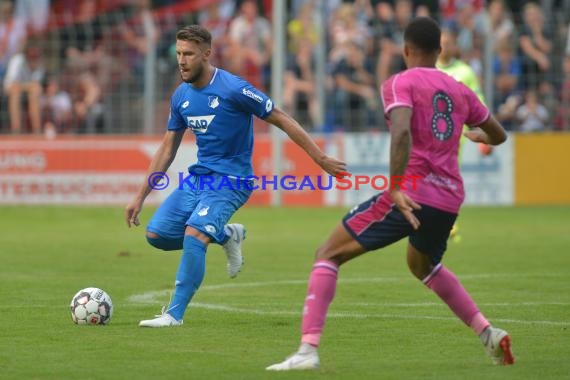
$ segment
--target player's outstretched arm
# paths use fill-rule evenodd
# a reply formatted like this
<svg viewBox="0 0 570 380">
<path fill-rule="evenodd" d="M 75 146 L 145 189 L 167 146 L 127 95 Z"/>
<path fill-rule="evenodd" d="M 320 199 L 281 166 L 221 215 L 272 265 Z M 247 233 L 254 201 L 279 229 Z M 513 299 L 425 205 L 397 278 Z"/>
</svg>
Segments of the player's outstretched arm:
<svg viewBox="0 0 570 380">
<path fill-rule="evenodd" d="M 503 143 L 507 139 L 507 135 L 504 129 L 500 123 L 491 115 L 486 121 L 472 129 L 471 129 L 463 134 L 473 142 L 483 143 L 491 145 L 498 145 Z"/>
<path fill-rule="evenodd" d="M 285 112 L 276 107 L 275 107 L 270 115 L 265 120 L 281 129 L 299 146 L 326 172 L 331 175 L 336 176 L 343 172 L 346 172 L 346 163 L 329 156 L 324 153 L 305 130 L 301 126 L 298 122 Z"/>
<path fill-rule="evenodd" d="M 413 211 L 422 207 L 412 200 L 408 195 L 401 191 L 399 182 L 394 179 L 404 177 L 407 166 L 412 144 L 412 139 L 410 129 L 412 110 L 406 107 L 398 107 L 389 112 L 389 116 L 392 123 L 390 130 L 391 137 L 390 156 L 390 176 L 391 180 L 390 187 L 390 195 L 393 201 L 404 216 L 414 229 L 418 229 L 421 224 L 414 214 Z"/>
<path fill-rule="evenodd" d="M 150 164 L 146 174 L 145 179 L 138 193 L 132 201 L 125 207 L 125 219 L 129 228 L 132 224 L 136 226 L 140 224 L 138 217 L 145 199 L 152 190 L 149 181 L 151 175 L 158 172 L 165 173 L 170 166 L 175 157 L 185 131 L 183 128 L 182 130 L 170 131 L 170 130 L 166 132 L 162 141 Z"/>
</svg>

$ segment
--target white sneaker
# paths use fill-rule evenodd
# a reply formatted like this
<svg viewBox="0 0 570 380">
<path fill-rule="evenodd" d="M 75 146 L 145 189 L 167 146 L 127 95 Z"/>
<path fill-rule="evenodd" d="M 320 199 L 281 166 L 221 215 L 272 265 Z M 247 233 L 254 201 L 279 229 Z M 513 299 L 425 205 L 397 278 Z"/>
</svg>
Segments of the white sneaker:
<svg viewBox="0 0 570 380">
<path fill-rule="evenodd" d="M 168 327 L 181 326 L 183 323 L 182 319 L 179 321 L 166 312 L 165 312 L 163 307 L 162 314 L 158 315 L 153 319 L 147 320 L 143 320 L 139 322 L 139 327 Z"/>
<path fill-rule="evenodd" d="M 488 357 L 489 356 L 495 365 L 509 365 L 514 364 L 515 359 L 512 353 L 511 346 L 511 339 L 507 332 L 499 328 L 495 328 L 491 326 L 481 334 L 481 339 L 486 349 Z"/>
<path fill-rule="evenodd" d="M 242 266 L 244 262 L 241 251 L 242 242 L 246 237 L 246 230 L 244 225 L 240 224 L 228 224 L 227 227 L 231 232 L 231 235 L 226 243 L 222 246 L 226 254 L 228 262 L 227 265 L 227 271 L 230 278 L 236 277 Z"/>
<path fill-rule="evenodd" d="M 313 349 L 309 351 L 303 352 L 301 348 L 299 351 L 289 357 L 284 361 L 267 367 L 266 370 L 271 371 L 277 371 L 300 370 L 315 370 L 320 368 L 320 362 L 317 350 Z"/>
</svg>

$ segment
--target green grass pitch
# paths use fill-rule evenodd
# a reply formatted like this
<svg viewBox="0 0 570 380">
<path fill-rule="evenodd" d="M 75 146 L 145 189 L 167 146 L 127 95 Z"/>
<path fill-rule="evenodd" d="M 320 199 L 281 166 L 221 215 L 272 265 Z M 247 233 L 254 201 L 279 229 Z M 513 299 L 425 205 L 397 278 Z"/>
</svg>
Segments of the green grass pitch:
<svg viewBox="0 0 570 380">
<path fill-rule="evenodd" d="M 206 277 L 179 329 L 140 329 L 137 321 L 153 317 L 168 300 L 180 254 L 159 251 L 146 244 L 143 227 L 128 229 L 123 220 L 122 207 L 0 207 L 0 379 L 411 379 L 555 379 L 570 378 L 570 207 L 464 208 L 459 219 L 462 242 L 450 244 L 443 262 L 456 273 L 491 322 L 511 332 L 517 364 L 510 367 L 494 367 L 471 330 L 462 325 L 436 297 L 409 274 L 406 267 L 403 242 L 359 258 L 341 268 L 337 292 L 322 339 L 320 372 L 268 373 L 263 368 L 285 358 L 298 347 L 302 305 L 314 251 L 344 214 L 345 209 L 267 208 L 242 208 L 233 219 L 248 226 L 248 237 L 244 244 L 245 266 L 237 279 L 226 278 L 224 253 L 218 245 L 208 250 Z M 90 286 L 101 287 L 111 295 L 115 307 L 113 319 L 108 326 L 77 326 L 72 323 L 67 305 L 77 290 Z M 153 210 L 147 207 L 140 216 L 143 223 L 147 222 Z"/>
</svg>

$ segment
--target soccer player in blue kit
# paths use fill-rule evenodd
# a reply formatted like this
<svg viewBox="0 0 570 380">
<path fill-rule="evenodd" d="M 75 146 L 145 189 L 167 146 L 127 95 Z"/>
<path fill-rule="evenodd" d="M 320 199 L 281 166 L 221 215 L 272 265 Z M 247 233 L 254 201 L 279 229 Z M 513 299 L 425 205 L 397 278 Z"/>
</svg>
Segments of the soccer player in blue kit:
<svg viewBox="0 0 570 380">
<path fill-rule="evenodd" d="M 184 182 L 183 190 L 175 190 L 160 206 L 148 224 L 146 238 L 153 247 L 165 250 L 183 250 L 176 277 L 174 294 L 167 309 L 153 319 L 140 321 L 139 326 L 148 327 L 181 326 L 186 307 L 203 281 L 205 270 L 205 255 L 208 244 L 212 242 L 222 245 L 228 259 L 228 274 L 234 278 L 242 264 L 241 244 L 245 237 L 245 227 L 240 224 L 227 224 L 231 217 L 250 197 L 253 186 L 243 178 L 252 176 L 253 120 L 254 115 L 280 128 L 316 162 L 327 173 L 334 176 L 346 170 L 345 163 L 326 155 L 296 121 L 273 104 L 269 97 L 244 80 L 210 64 L 211 48 L 211 35 L 207 29 L 197 25 L 181 28 L 176 35 L 176 54 L 182 82 L 172 95 L 168 129 L 148 169 L 147 178 L 157 172 L 166 172 L 175 157 L 185 131 L 190 128 L 195 135 L 198 148 L 197 163 L 189 167 L 190 176 Z M 128 226 L 140 224 L 138 217 L 145 199 L 152 190 L 151 185 L 146 179 L 140 191 L 125 209 L 125 216 Z"/>
</svg>

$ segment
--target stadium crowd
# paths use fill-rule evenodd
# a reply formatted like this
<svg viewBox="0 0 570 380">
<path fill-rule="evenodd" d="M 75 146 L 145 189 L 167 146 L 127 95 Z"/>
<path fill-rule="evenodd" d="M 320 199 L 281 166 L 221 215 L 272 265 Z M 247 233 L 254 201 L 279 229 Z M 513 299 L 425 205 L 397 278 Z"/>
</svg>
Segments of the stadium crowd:
<svg viewBox="0 0 570 380">
<path fill-rule="evenodd" d="M 174 32 L 182 25 L 200 23 L 210 30 L 214 39 L 214 64 L 243 77 L 269 94 L 273 43 L 270 0 L 0 0 L 0 134 L 34 133 L 50 135 L 70 133 L 140 133 L 144 91 L 154 91 L 156 101 L 156 132 L 162 131 L 168 114 L 168 97 L 179 82 L 174 51 Z M 362 131 L 386 129 L 378 88 L 381 82 L 404 67 L 401 53 L 404 28 L 415 15 L 431 15 L 456 37 L 456 57 L 471 66 L 484 88 L 489 84 L 492 95 L 489 105 L 504 125 L 512 131 L 528 132 L 570 130 L 570 0 L 517 1 L 513 0 L 355 0 L 349 1 L 287 0 L 287 45 L 282 106 L 312 131 Z M 145 87 L 145 62 L 150 48 L 156 54 L 154 87 Z M 318 51 L 325 51 L 325 82 L 317 80 Z M 323 85 L 325 109 L 321 110 L 316 91 Z M 318 28 L 315 17 L 318 11 L 323 17 L 325 28 Z M 255 125 L 262 132 L 266 126 Z M 323 43 L 325 50 L 316 48 Z"/>
</svg>

